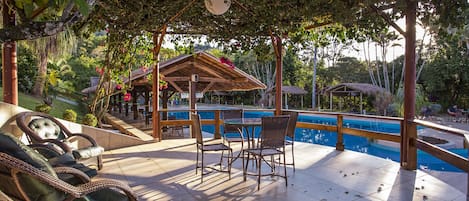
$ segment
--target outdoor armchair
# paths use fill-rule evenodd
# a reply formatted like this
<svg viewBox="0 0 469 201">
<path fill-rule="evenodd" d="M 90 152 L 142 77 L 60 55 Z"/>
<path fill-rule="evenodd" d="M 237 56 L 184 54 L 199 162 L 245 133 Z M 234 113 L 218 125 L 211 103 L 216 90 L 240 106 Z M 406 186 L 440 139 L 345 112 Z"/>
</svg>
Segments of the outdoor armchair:
<svg viewBox="0 0 469 201">
<path fill-rule="evenodd" d="M 192 131 L 196 138 L 197 153 L 196 158 L 196 174 L 198 173 L 198 169 L 201 168 L 201 184 L 203 181 L 203 176 L 211 172 L 205 172 L 205 169 L 208 168 L 221 172 L 228 172 L 230 180 L 231 178 L 231 167 L 233 156 L 232 149 L 223 143 L 215 143 L 205 144 L 202 135 L 200 116 L 197 114 L 191 114 L 192 124 Z M 218 164 L 219 169 L 212 166 L 206 166 L 204 160 L 204 156 L 206 152 L 221 152 L 220 160 Z M 222 166 L 223 158 L 227 158 L 227 171 Z M 224 154 L 225 151 L 229 153 L 226 157 Z M 199 155 L 201 155 L 201 159 L 199 163 Z"/>
<path fill-rule="evenodd" d="M 105 179 L 97 181 L 91 181 L 84 173 L 73 168 L 64 167 L 52 168 L 45 158 L 34 150 L 18 141 L 14 136 L 7 134 L 0 133 L 0 166 L 0 190 L 10 198 L 14 200 L 24 200 L 47 201 L 52 200 L 56 201 L 65 200 L 96 201 L 114 200 L 117 201 L 133 201 L 137 199 L 129 186 L 121 182 L 115 180 Z M 72 185 L 62 180 L 57 176 L 60 174 L 70 174 L 82 180 L 79 185 Z"/>
<path fill-rule="evenodd" d="M 246 180 L 247 170 L 249 161 L 250 161 L 252 155 L 257 161 L 256 167 L 257 169 L 257 173 L 249 173 L 252 175 L 256 175 L 258 178 L 258 191 L 260 188 L 260 184 L 261 176 L 279 176 L 285 178 L 285 184 L 287 187 L 287 176 L 285 156 L 285 138 L 290 117 L 285 115 L 280 116 L 262 117 L 262 128 L 260 138 L 260 144 L 258 148 L 244 149 L 243 152 L 243 177 L 245 182 Z M 274 161 L 276 156 L 283 156 L 283 162 L 280 163 L 284 165 L 284 174 L 276 174 L 276 161 Z M 263 174 L 261 169 L 262 169 L 263 162 L 267 162 L 271 169 L 268 174 Z M 271 158 L 269 162 L 267 158 Z"/>
<path fill-rule="evenodd" d="M 102 153 L 104 152 L 104 148 L 98 145 L 94 139 L 88 135 L 81 133 L 73 133 L 66 128 L 62 123 L 53 117 L 47 114 L 38 112 L 21 112 L 17 117 L 16 122 L 18 126 L 25 134 L 29 143 L 34 146 L 48 146 L 52 149 L 55 149 L 58 154 L 62 152 L 72 154 L 75 159 L 92 166 L 97 166 L 98 169 L 102 169 Z M 33 145 L 38 143 L 39 145 Z"/>
<path fill-rule="evenodd" d="M 295 170 L 295 162 L 294 149 L 295 133 L 296 125 L 298 117 L 298 112 L 290 111 L 285 111 L 281 113 L 284 115 L 288 115 L 290 118 L 288 124 L 286 135 L 286 139 L 285 144 L 287 146 L 291 146 L 291 152 L 292 162 L 288 163 L 287 161 L 286 165 L 292 165 L 293 167 L 294 172 Z"/>
<path fill-rule="evenodd" d="M 231 143 L 236 142 L 234 143 L 238 142 L 241 143 L 241 150 L 243 149 L 244 145 L 244 141 L 246 140 L 243 135 L 241 126 L 239 127 L 231 125 L 226 125 L 226 123 L 223 127 L 223 141 L 228 144 L 231 148 Z M 243 111 L 241 110 L 226 110 L 222 111 L 222 118 L 225 122 L 225 120 L 234 119 L 239 119 L 243 118 Z"/>
</svg>

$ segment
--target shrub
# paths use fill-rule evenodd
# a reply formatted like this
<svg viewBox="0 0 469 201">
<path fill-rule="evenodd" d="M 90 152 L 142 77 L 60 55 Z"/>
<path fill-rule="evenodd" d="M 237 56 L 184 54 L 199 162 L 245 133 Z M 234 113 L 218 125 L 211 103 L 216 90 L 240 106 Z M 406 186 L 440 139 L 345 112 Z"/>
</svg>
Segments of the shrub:
<svg viewBox="0 0 469 201">
<path fill-rule="evenodd" d="M 82 123 L 85 125 L 87 125 L 95 127 L 97 124 L 98 123 L 97 120 L 96 116 L 90 113 L 86 114 L 83 118 Z"/>
<path fill-rule="evenodd" d="M 77 117 L 77 113 L 73 110 L 72 109 L 68 109 L 64 111 L 63 115 L 63 119 L 68 121 L 75 122 L 76 122 Z"/>
<path fill-rule="evenodd" d="M 40 104 L 42 105 L 38 105 L 35 107 L 35 111 L 39 112 L 46 113 L 48 114 L 52 108 L 50 108 L 52 107 L 46 104 Z"/>
</svg>

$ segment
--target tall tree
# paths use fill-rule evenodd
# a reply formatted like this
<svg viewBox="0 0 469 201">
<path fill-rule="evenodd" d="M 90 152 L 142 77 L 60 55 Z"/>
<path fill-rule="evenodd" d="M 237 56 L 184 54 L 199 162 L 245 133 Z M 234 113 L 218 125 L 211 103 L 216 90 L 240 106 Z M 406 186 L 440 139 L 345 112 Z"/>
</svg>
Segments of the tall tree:
<svg viewBox="0 0 469 201">
<path fill-rule="evenodd" d="M 90 6 L 94 4 L 94 0 L 63 1 L 59 0 L 36 1 L 18 0 L 2 0 L 3 26 L 0 30 L 0 42 L 4 43 L 3 50 L 3 70 L 2 74 L 4 82 L 3 83 L 4 88 L 3 95 L 5 101 L 13 104 L 17 104 L 17 80 L 16 57 L 16 41 L 25 40 L 30 40 L 48 36 L 53 36 L 80 21 L 88 14 Z"/>
<path fill-rule="evenodd" d="M 32 90 L 32 95 L 39 97 L 43 97 L 44 88 L 46 81 L 48 60 L 58 60 L 59 57 L 67 57 L 75 50 L 77 41 L 74 35 L 71 31 L 65 31 L 57 34 L 57 35 L 45 37 L 30 41 L 26 42 L 31 49 L 37 55 L 38 59 L 37 64 L 38 70 L 36 80 L 34 86 Z"/>
</svg>

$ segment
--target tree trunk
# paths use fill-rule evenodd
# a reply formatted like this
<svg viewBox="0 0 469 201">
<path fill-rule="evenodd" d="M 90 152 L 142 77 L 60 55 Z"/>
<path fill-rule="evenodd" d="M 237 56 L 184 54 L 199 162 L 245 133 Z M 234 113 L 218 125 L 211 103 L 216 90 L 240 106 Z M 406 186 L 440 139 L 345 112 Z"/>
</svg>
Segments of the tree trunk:
<svg viewBox="0 0 469 201">
<path fill-rule="evenodd" d="M 34 86 L 32 91 L 32 95 L 39 97 L 42 97 L 44 90 L 46 80 L 47 72 L 47 63 L 48 53 L 45 51 L 40 51 L 38 61 L 38 72 Z"/>
</svg>

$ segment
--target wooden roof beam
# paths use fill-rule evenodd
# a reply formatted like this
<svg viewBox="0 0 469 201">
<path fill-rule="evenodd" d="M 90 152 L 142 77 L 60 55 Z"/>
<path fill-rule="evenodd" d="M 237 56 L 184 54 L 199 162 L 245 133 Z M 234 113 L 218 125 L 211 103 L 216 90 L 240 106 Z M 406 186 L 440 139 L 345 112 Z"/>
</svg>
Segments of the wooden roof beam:
<svg viewBox="0 0 469 201">
<path fill-rule="evenodd" d="M 223 76 L 221 75 L 216 71 L 205 66 L 201 65 L 197 63 L 194 63 L 194 66 L 199 69 L 212 75 L 219 78 L 223 78 Z"/>
<path fill-rule="evenodd" d="M 187 62 L 180 64 L 170 68 L 166 70 L 164 69 L 160 69 L 162 74 L 166 76 L 167 75 L 171 74 L 172 73 L 188 67 L 191 67 L 192 62 Z"/>
<path fill-rule="evenodd" d="M 172 85 L 170 86 L 173 86 L 177 91 L 182 93 L 184 91 L 179 87 L 180 86 L 175 83 L 176 82 L 170 81 L 168 79 L 168 83 Z"/>
<path fill-rule="evenodd" d="M 210 89 L 215 83 L 216 82 L 210 82 L 202 91 L 202 93 L 204 93 Z"/>
</svg>

